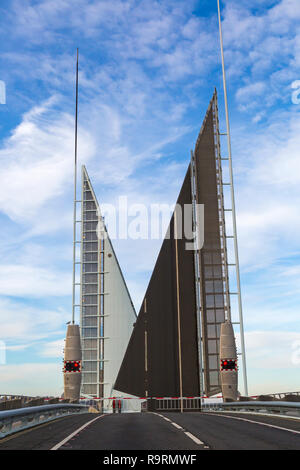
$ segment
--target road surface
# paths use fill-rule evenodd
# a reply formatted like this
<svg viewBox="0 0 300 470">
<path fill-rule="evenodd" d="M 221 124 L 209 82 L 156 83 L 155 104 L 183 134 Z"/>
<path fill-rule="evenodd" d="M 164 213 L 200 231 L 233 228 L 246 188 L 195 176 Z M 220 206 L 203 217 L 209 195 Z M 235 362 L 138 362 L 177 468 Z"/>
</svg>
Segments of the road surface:
<svg viewBox="0 0 300 470">
<path fill-rule="evenodd" d="M 190 412 L 181 414 L 169 412 L 170 413 L 129 413 L 109 415 L 91 414 L 71 415 L 43 425 L 13 435 L 0 440 L 0 450 L 51 450 L 174 450 L 178 451 L 187 450 L 238 450 L 242 449 L 255 450 L 286 450 L 295 449 L 300 450 L 300 420 L 235 413 L 206 413 Z"/>
</svg>

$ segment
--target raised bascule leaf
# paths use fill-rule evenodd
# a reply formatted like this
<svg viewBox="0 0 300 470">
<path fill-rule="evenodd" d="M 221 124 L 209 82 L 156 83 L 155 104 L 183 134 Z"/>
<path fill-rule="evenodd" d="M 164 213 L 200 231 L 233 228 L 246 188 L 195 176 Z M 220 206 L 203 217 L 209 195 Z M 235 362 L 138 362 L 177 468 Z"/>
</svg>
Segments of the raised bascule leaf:
<svg viewBox="0 0 300 470">
<path fill-rule="evenodd" d="M 194 157 L 187 170 L 177 202 L 184 212 L 184 205 L 204 204 L 204 244 L 201 250 L 197 250 L 199 278 L 196 274 L 195 251 L 186 249 L 187 240 L 184 232 L 183 219 L 177 222 L 176 231 L 183 234 L 182 239 L 174 239 L 175 213 L 171 219 L 168 231 L 170 236 L 165 238 L 159 254 L 128 346 L 115 385 L 117 390 L 139 396 L 157 397 L 162 396 L 174 397 L 179 396 L 200 396 L 200 390 L 209 396 L 221 392 L 219 352 L 220 326 L 225 320 L 225 309 L 229 309 L 227 262 L 224 250 L 225 227 L 224 214 L 220 205 L 222 201 L 222 188 L 220 158 L 218 144 L 218 116 L 217 95 L 215 91 L 209 106 L 195 146 Z M 195 194 L 193 194 L 192 178 L 195 178 Z M 197 281 L 199 286 L 199 298 L 197 302 Z"/>
</svg>

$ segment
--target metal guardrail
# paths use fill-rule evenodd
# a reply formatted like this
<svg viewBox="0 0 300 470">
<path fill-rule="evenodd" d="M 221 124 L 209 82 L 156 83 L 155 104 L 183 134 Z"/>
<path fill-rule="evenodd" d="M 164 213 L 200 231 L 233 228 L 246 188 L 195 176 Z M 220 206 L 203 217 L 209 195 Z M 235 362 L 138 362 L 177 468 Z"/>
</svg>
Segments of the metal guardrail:
<svg viewBox="0 0 300 470">
<path fill-rule="evenodd" d="M 216 412 L 221 411 L 251 412 L 266 413 L 270 414 L 300 417 L 300 403 L 279 401 L 278 402 L 268 401 L 252 401 L 246 402 L 216 403 L 207 403 L 202 405 L 202 411 Z"/>
<path fill-rule="evenodd" d="M 294 392 L 284 392 L 271 394 L 267 394 L 266 396 L 271 397 L 273 397 L 277 399 L 282 400 L 284 401 L 285 397 L 290 397 L 294 396 L 296 397 L 300 396 L 300 392 L 298 391 Z M 258 395 L 254 396 L 251 396 L 251 398 L 257 398 L 260 396 Z"/>
<path fill-rule="evenodd" d="M 201 397 L 190 398 L 184 397 L 182 398 L 156 398 L 154 402 L 155 404 L 154 406 L 156 411 L 177 411 L 181 410 L 181 406 L 184 411 L 201 411 Z"/>
<path fill-rule="evenodd" d="M 8 435 L 46 422 L 51 421 L 68 414 L 87 412 L 89 407 L 88 405 L 74 404 L 54 404 L 52 405 L 48 405 L 36 406 L 28 408 L 22 408 L 4 411 L 0 411 L 0 439 Z"/>
</svg>

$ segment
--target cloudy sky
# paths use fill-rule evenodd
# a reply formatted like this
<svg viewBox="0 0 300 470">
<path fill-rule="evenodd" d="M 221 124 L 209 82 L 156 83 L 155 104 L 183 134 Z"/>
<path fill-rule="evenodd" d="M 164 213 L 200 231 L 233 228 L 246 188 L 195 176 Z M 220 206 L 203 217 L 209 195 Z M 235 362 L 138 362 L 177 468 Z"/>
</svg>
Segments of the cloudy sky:
<svg viewBox="0 0 300 470">
<path fill-rule="evenodd" d="M 79 160 L 86 165 L 100 203 L 117 203 L 119 196 L 127 196 L 130 203 L 175 203 L 182 180 L 214 87 L 218 89 L 221 129 L 225 129 L 216 1 L 206 0 L 2 0 L 0 8 L 0 80 L 6 84 L 6 104 L 0 104 L 0 332 L 2 351 L 0 369 L 0 393 L 61 394 L 63 389 L 61 366 L 65 325 L 71 314 L 72 228 L 72 198 L 74 139 L 74 86 L 76 47 L 80 52 L 79 91 Z M 228 0 L 221 2 L 231 124 L 235 186 L 249 385 L 251 395 L 299 390 L 300 344 L 299 312 L 300 298 L 300 214 L 300 65 L 299 0 Z M 147 285 L 162 240 L 115 240 L 114 245 L 137 310 Z M 225 139 L 222 146 L 223 157 L 227 152 Z"/>
</svg>

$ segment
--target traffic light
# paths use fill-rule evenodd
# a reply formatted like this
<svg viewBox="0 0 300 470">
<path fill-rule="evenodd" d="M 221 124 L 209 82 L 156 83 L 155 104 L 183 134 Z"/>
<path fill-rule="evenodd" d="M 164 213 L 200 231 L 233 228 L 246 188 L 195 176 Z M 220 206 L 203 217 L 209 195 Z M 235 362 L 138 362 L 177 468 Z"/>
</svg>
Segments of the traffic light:
<svg viewBox="0 0 300 470">
<path fill-rule="evenodd" d="M 79 361 L 64 361 L 64 372 L 81 372 L 81 362 Z"/>
<path fill-rule="evenodd" d="M 236 360 L 228 359 L 224 359 L 222 360 L 221 361 L 221 370 L 237 370 L 237 362 Z"/>
</svg>

